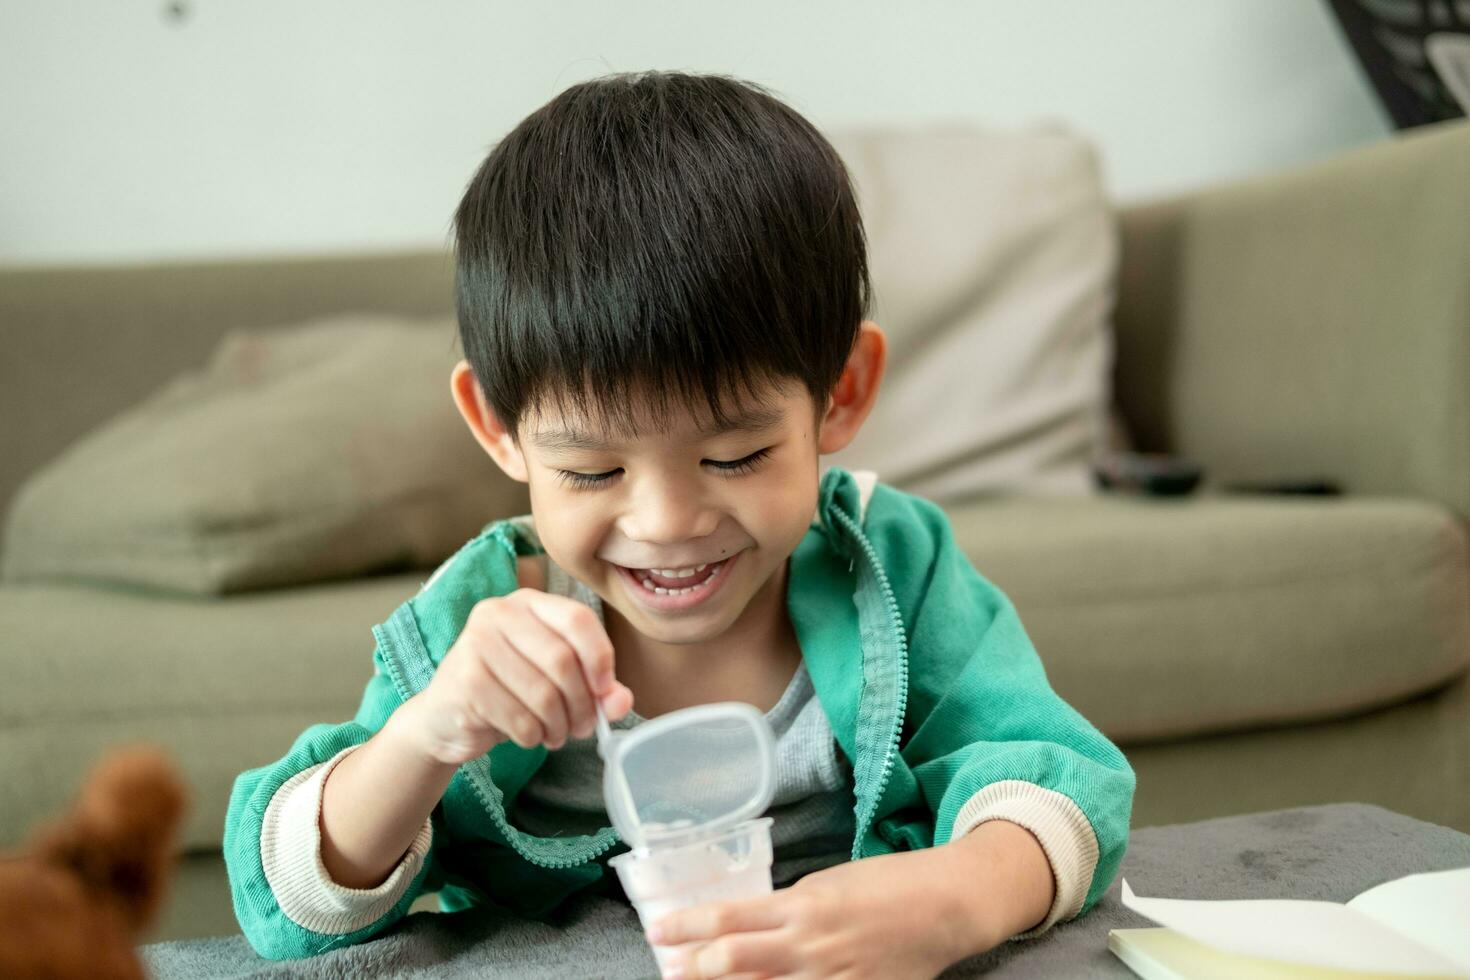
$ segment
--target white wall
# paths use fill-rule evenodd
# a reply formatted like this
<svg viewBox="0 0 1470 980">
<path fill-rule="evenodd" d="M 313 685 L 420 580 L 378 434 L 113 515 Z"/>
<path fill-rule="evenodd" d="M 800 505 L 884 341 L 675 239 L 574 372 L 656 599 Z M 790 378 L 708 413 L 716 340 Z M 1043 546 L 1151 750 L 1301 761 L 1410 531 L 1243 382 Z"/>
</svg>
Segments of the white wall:
<svg viewBox="0 0 1470 980">
<path fill-rule="evenodd" d="M 1115 194 L 1126 201 L 1313 159 L 1383 136 L 1388 129 L 1321 0 L 958 0 L 899 4 L 872 0 L 401 0 L 180 0 L 188 14 L 179 22 L 166 17 L 164 0 L 0 0 L 0 261 L 34 263 L 275 252 L 352 251 L 442 243 L 463 184 L 490 145 L 522 116 L 574 81 L 613 70 L 676 68 L 734 73 L 770 85 L 820 125 L 962 117 L 1002 126 L 1044 116 L 1065 119 L 1102 143 Z"/>
</svg>

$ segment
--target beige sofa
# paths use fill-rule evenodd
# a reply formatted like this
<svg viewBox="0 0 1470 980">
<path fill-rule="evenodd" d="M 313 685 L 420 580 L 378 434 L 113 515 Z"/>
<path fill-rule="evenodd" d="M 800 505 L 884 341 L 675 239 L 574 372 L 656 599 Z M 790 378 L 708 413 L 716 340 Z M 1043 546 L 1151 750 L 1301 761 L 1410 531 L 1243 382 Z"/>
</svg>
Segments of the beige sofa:
<svg viewBox="0 0 1470 980">
<path fill-rule="evenodd" d="M 1059 691 L 1125 748 L 1139 775 L 1135 826 L 1325 801 L 1359 800 L 1470 831 L 1470 576 L 1465 519 L 1470 513 L 1470 211 L 1470 124 L 1433 127 L 1316 166 L 1122 211 L 1123 259 L 1117 316 L 1117 405 L 1140 449 L 1178 452 L 1203 462 L 1216 484 L 1316 477 L 1339 481 L 1347 494 L 1331 498 L 1202 493 L 1185 499 L 991 500 L 951 509 L 957 533 L 978 567 L 1013 596 Z M 76 584 L 6 582 L 0 589 L 0 846 L 66 798 L 86 765 L 111 743 L 145 737 L 170 747 L 196 793 L 176 899 L 161 934 L 182 937 L 232 928 L 219 853 L 224 806 L 235 773 L 276 757 L 307 724 L 347 717 L 362 691 L 372 626 L 419 586 L 424 573 L 413 571 L 209 599 Z M 30 472 L 80 435 L 206 356 L 225 331 L 350 309 L 444 315 L 451 305 L 449 261 L 438 253 L 136 267 L 0 269 L 0 508 Z"/>
</svg>

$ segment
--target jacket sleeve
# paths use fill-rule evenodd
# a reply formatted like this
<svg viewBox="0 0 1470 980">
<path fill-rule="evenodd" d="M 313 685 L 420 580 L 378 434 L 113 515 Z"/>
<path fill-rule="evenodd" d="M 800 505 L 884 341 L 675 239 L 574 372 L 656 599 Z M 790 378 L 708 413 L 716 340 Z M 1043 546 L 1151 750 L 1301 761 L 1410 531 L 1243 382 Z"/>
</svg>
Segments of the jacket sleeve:
<svg viewBox="0 0 1470 980">
<path fill-rule="evenodd" d="M 889 566 L 891 582 L 905 625 L 910 656 L 906 737 L 901 752 L 934 816 L 936 844 L 960 836 L 989 819 L 1005 819 L 1030 829 L 1046 853 L 1056 881 L 1056 899 L 1046 919 L 1026 937 L 1090 909 L 1115 877 L 1126 847 L 1136 777 L 1121 751 L 1050 688 L 1041 661 L 1009 599 L 974 568 L 955 542 L 945 513 L 929 502 L 880 486 L 866 522 L 870 537 L 891 539 L 883 550 L 904 557 L 897 567 Z"/>
<path fill-rule="evenodd" d="M 297 919 L 325 929 L 323 918 L 308 916 L 282 909 L 282 897 L 273 889 L 262 854 L 262 842 L 273 800 L 289 782 L 294 787 L 308 771 L 333 763 L 341 754 L 367 741 L 384 723 L 401 702 L 378 651 L 374 653 L 374 670 L 354 720 L 335 725 L 314 725 L 300 735 L 284 758 L 272 764 L 243 773 L 236 779 L 227 811 L 223 847 L 236 916 L 248 941 L 259 954 L 270 959 L 301 958 L 359 942 L 381 932 L 403 917 L 423 888 L 433 863 L 432 835 L 422 834 L 390 882 L 389 893 L 404 889 L 386 910 L 352 931 L 317 931 Z M 336 886 L 345 907 L 351 907 L 358 918 L 379 890 L 359 893 Z M 310 859 L 319 864 L 319 849 L 314 849 Z M 410 878 L 405 889 L 401 879 Z"/>
</svg>

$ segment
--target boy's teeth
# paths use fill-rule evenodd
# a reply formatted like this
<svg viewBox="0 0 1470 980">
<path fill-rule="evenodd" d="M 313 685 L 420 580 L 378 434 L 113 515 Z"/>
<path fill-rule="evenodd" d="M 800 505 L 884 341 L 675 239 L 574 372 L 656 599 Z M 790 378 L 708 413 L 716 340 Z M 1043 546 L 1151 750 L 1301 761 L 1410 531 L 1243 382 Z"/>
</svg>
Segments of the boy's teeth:
<svg viewBox="0 0 1470 980">
<path fill-rule="evenodd" d="M 640 581 L 644 587 L 660 595 L 669 594 L 686 594 L 694 591 L 701 586 L 693 586 L 675 589 L 671 589 L 655 585 L 651 580 L 645 578 Z"/>
<path fill-rule="evenodd" d="M 690 593 L 707 586 L 714 576 L 714 572 L 696 584 L 681 588 L 672 588 L 656 584 L 648 575 L 656 575 L 662 578 L 689 578 L 718 563 L 706 563 L 701 565 L 684 569 L 646 569 L 644 574 L 638 575 L 639 582 L 645 589 L 660 595 L 680 595 Z"/>
<path fill-rule="evenodd" d="M 708 567 L 708 563 L 694 567 L 690 567 L 679 569 L 648 569 L 654 573 L 665 577 L 680 578 L 684 578 L 691 577 L 701 571 Z"/>
</svg>

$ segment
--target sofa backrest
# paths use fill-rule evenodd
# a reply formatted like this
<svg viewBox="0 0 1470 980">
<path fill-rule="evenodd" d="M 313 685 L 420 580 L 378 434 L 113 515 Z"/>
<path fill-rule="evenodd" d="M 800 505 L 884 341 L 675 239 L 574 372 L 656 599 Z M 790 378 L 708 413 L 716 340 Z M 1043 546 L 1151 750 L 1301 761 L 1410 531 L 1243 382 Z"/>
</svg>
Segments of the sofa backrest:
<svg viewBox="0 0 1470 980">
<path fill-rule="evenodd" d="M 1330 479 L 1348 492 L 1430 499 L 1470 519 L 1470 121 L 1418 128 L 1318 163 L 1125 209 L 1121 215 L 1122 255 L 1116 316 L 1116 398 L 1138 447 L 1190 456 L 1220 483 Z"/>
</svg>

